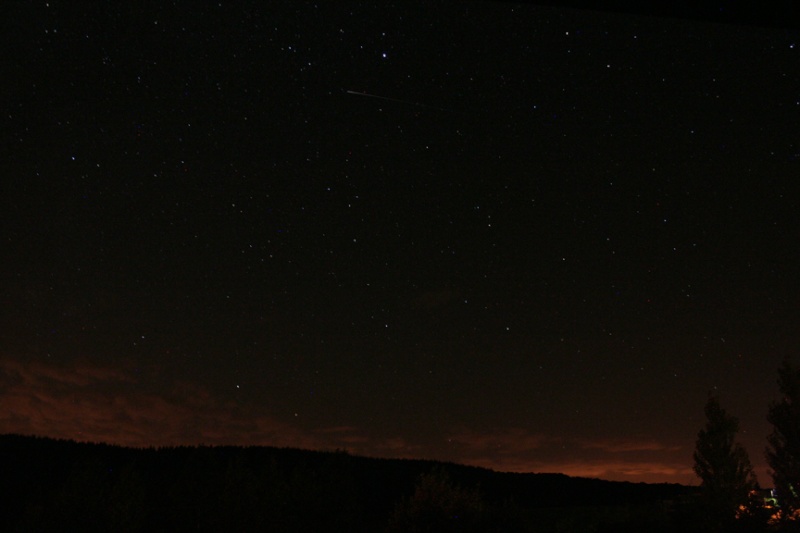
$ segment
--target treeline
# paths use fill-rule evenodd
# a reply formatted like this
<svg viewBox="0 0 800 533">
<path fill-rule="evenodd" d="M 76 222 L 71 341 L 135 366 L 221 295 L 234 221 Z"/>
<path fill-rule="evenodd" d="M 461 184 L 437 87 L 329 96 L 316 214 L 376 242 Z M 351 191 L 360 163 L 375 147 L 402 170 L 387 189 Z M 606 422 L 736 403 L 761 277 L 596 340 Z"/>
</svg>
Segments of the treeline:
<svg viewBox="0 0 800 533">
<path fill-rule="evenodd" d="M 410 531 L 626 531 L 622 526 L 649 527 L 649 531 L 666 531 L 671 519 L 670 510 L 695 489 L 673 484 L 638 484 L 569 477 L 561 474 L 515 474 L 434 461 L 376 459 L 353 456 L 343 452 L 322 452 L 264 447 L 188 447 L 137 449 L 24 436 L 0 435 L 0 488 L 6 499 L 0 507 L 0 531 L 268 531 L 275 532 L 340 531 L 357 532 Z"/>
</svg>

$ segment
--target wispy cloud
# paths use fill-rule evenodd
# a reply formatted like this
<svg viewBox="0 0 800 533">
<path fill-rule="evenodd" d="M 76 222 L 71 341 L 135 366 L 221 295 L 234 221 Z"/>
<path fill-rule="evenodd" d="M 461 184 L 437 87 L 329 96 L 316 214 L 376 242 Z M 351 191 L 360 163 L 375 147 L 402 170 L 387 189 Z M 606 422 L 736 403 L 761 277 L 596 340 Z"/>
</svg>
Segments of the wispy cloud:
<svg viewBox="0 0 800 533">
<path fill-rule="evenodd" d="M 530 432 L 519 428 L 503 428 L 490 432 L 480 432 L 465 430 L 454 432 L 448 437 L 450 441 L 460 445 L 470 453 L 484 454 L 489 453 L 497 453 L 505 455 L 522 453 L 538 449 L 554 439 L 546 435 Z"/>
<path fill-rule="evenodd" d="M 29 434 L 93 441 L 101 441 L 134 446 L 154 446 L 184 444 L 269 444 L 279 446 L 313 447 L 317 442 L 314 436 L 276 419 L 268 413 L 222 401 L 200 386 L 180 381 L 173 383 L 169 392 L 161 394 L 149 391 L 132 375 L 118 369 L 97 364 L 81 363 L 59 366 L 36 362 L 26 363 L 3 359 L 0 363 L 0 401 L 5 406 L 0 415 L 0 426 L 3 432 Z"/>
<path fill-rule="evenodd" d="M 651 439 L 597 439 L 593 440 L 588 440 L 583 442 L 583 447 L 587 449 L 596 449 L 611 453 L 620 453 L 646 451 L 678 451 L 683 448 L 680 446 L 670 445 Z"/>
<path fill-rule="evenodd" d="M 261 445 L 325 450 L 344 449 L 356 454 L 404 458 L 419 457 L 423 450 L 419 445 L 397 436 L 374 436 L 362 428 L 346 425 L 315 428 L 303 428 L 280 419 L 264 409 L 216 397 L 210 390 L 195 383 L 178 380 L 167 383 L 164 391 L 155 392 L 142 385 L 139 373 L 83 361 L 66 365 L 47 364 L 37 361 L 27 363 L 6 359 L 0 361 L 0 432 L 27 434 L 141 447 L 208 444 Z"/>
<path fill-rule="evenodd" d="M 457 461 L 498 470 L 517 472 L 542 472 L 563 473 L 567 475 L 622 480 L 657 482 L 664 481 L 686 483 L 693 482 L 694 475 L 681 446 L 660 442 L 652 438 L 638 439 L 599 439 L 595 440 L 561 437 L 514 428 L 510 429 L 499 429 L 483 432 L 461 430 L 452 433 L 448 438 Z"/>
<path fill-rule="evenodd" d="M 602 460 L 562 462 L 555 461 L 540 464 L 551 472 L 558 472 L 573 476 L 603 478 L 603 479 L 650 482 L 667 482 L 692 483 L 694 476 L 691 466 L 680 462 L 654 460 L 650 461 L 633 459 L 616 461 Z"/>
</svg>

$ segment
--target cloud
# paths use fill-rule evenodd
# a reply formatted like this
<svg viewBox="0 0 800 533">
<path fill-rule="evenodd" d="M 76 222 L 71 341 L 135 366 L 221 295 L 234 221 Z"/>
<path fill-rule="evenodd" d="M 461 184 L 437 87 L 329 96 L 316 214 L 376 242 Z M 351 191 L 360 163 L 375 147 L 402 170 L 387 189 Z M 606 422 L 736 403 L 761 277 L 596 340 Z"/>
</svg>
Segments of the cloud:
<svg viewBox="0 0 800 533">
<path fill-rule="evenodd" d="M 583 443 L 583 447 L 587 449 L 596 449 L 611 453 L 620 453 L 640 451 L 677 451 L 683 448 L 680 446 L 669 445 L 650 439 L 641 440 L 631 439 L 599 439 L 595 440 L 588 440 Z"/>
<path fill-rule="evenodd" d="M 65 385 L 84 386 L 102 382 L 128 382 L 133 381 L 118 369 L 97 367 L 84 362 L 75 363 L 68 369 L 60 368 L 54 365 L 48 365 L 35 361 L 26 364 L 10 359 L 0 361 L 0 371 L 4 382 L 20 384 L 33 387 L 60 387 Z"/>
<path fill-rule="evenodd" d="M 549 472 L 558 472 L 573 476 L 600 478 L 612 480 L 618 480 L 652 482 L 676 482 L 688 484 L 695 477 L 691 467 L 681 462 L 632 460 L 610 461 L 593 460 L 594 461 L 569 461 L 561 462 L 555 461 L 542 465 L 550 468 Z"/>
<path fill-rule="evenodd" d="M 520 428 L 503 428 L 494 431 L 481 433 L 467 430 L 463 430 L 453 433 L 448 437 L 450 441 L 461 445 L 472 453 L 479 453 L 496 452 L 506 454 L 514 454 L 537 449 L 541 447 L 547 442 L 553 439 L 543 434 L 532 433 Z"/>
<path fill-rule="evenodd" d="M 635 481 L 693 483 L 694 477 L 689 458 L 683 457 L 683 447 L 661 442 L 652 438 L 640 439 L 599 439 L 591 440 L 561 437 L 512 428 L 481 432 L 462 430 L 454 432 L 448 437 L 452 454 L 457 461 L 501 471 L 562 473 L 573 476 Z"/>
<path fill-rule="evenodd" d="M 277 419 L 264 410 L 242 407 L 230 401 L 220 401 L 207 390 L 195 384 L 178 381 L 172 384 L 169 393 L 150 392 L 132 375 L 122 370 L 99 364 L 80 362 L 67 365 L 50 365 L 40 362 L 24 363 L 12 360 L 1 360 L 0 365 L 0 402 L 5 407 L 0 414 L 0 427 L 4 433 L 30 434 L 87 441 L 99 441 L 132 446 L 160 446 L 190 444 L 257 444 L 298 447 L 315 447 L 317 440 L 313 435 Z"/>
<path fill-rule="evenodd" d="M 338 426 L 317 429 L 313 432 L 321 438 L 319 440 L 327 450 L 333 448 L 346 450 L 353 454 L 376 457 L 419 459 L 425 452 L 424 447 L 401 437 L 371 436 L 361 428 L 353 426 Z"/>
<path fill-rule="evenodd" d="M 325 450 L 344 449 L 356 454 L 384 457 L 417 458 L 423 452 L 421 447 L 400 437 L 371 435 L 359 427 L 345 425 L 307 429 L 280 419 L 264 409 L 219 398 L 202 385 L 179 380 L 166 380 L 164 391 L 156 392 L 143 385 L 159 372 L 155 368 L 140 372 L 123 370 L 99 363 L 77 362 L 63 365 L 47 364 L 40 361 L 24 362 L 6 359 L 0 361 L 0 433 L 18 433 L 138 447 L 188 445 L 258 445 Z"/>
</svg>

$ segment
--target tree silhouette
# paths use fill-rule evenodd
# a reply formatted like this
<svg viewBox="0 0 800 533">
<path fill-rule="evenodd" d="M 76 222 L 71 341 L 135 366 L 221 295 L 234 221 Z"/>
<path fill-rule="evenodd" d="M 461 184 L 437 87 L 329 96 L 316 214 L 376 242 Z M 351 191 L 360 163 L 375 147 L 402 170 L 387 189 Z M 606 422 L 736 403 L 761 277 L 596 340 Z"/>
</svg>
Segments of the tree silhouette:
<svg viewBox="0 0 800 533">
<path fill-rule="evenodd" d="M 694 454 L 694 471 L 701 480 L 701 494 L 706 531 L 728 530 L 734 522 L 737 516 L 750 507 L 751 494 L 758 486 L 747 452 L 735 439 L 739 426 L 738 419 L 725 411 L 720 405 L 718 397 L 711 397 L 706 404 L 705 411 L 707 420 L 704 428 L 699 431 Z"/>
<path fill-rule="evenodd" d="M 785 518 L 794 515 L 800 511 L 800 444 L 800 370 L 785 360 L 778 371 L 778 384 L 782 397 L 779 402 L 773 402 L 770 406 L 767 419 L 774 427 L 767 440 L 769 445 L 766 451 L 766 459 L 772 470 L 773 483 Z"/>
<path fill-rule="evenodd" d="M 398 504 L 390 520 L 387 532 L 425 533 L 468 532 L 487 531 L 485 504 L 478 490 L 461 487 L 452 483 L 446 471 L 435 468 L 431 473 L 420 475 L 412 496 Z"/>
</svg>

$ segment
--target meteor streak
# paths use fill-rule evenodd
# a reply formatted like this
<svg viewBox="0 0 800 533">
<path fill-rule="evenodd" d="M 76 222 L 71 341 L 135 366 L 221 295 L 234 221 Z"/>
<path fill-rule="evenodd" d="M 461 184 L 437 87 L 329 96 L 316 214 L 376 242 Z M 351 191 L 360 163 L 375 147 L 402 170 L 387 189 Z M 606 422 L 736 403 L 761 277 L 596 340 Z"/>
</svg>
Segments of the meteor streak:
<svg viewBox="0 0 800 533">
<path fill-rule="evenodd" d="M 446 109 L 434 106 L 424 104 L 407 100 L 392 98 L 373 94 L 369 93 L 350 90 L 346 90 L 345 92 L 352 95 L 361 96 L 394 102 L 411 105 L 424 108 L 434 109 L 442 111 L 448 111 Z"/>
</svg>

